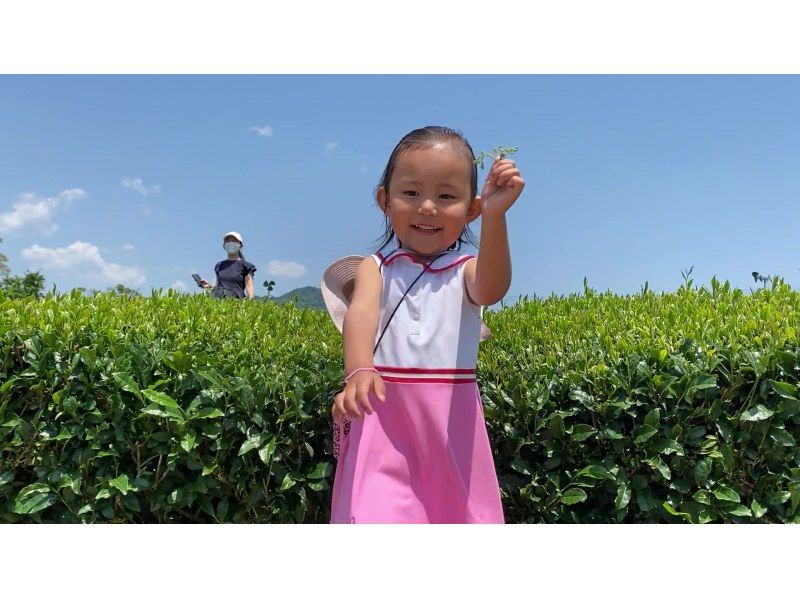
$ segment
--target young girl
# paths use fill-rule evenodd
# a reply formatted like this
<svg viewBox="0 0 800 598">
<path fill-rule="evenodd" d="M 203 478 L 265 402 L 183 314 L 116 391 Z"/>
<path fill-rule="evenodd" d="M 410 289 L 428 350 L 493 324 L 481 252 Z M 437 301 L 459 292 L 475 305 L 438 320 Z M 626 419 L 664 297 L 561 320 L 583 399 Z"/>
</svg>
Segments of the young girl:
<svg viewBox="0 0 800 598">
<path fill-rule="evenodd" d="M 332 413 L 340 438 L 331 512 L 331 523 L 504 523 L 503 510 L 475 375 L 481 323 L 481 307 L 499 302 L 510 286 L 511 268 L 505 213 L 518 198 L 525 184 L 512 160 L 495 160 L 481 193 L 477 196 L 477 171 L 471 146 L 458 131 L 431 126 L 409 132 L 393 150 L 376 192 L 376 202 L 385 215 L 387 226 L 382 249 L 359 264 L 353 294 L 343 325 L 346 386 L 335 398 Z M 468 224 L 482 215 L 480 250 L 478 257 L 459 252 L 462 241 L 469 238 Z M 397 246 L 392 250 L 384 250 L 394 238 Z"/>
</svg>

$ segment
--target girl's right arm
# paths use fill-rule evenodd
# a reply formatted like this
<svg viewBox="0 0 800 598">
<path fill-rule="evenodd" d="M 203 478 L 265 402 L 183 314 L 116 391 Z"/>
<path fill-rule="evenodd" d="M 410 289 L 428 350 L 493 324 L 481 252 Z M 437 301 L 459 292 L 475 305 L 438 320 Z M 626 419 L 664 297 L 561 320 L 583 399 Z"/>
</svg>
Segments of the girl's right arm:
<svg viewBox="0 0 800 598">
<path fill-rule="evenodd" d="M 382 280 L 378 267 L 371 257 L 362 261 L 356 273 L 353 295 L 343 323 L 345 375 L 356 372 L 349 380 L 344 390 L 336 396 L 332 411 L 334 419 L 339 420 L 344 416 L 361 418 L 361 409 L 368 414 L 372 413 L 368 395 L 373 391 L 381 401 L 385 400 L 385 387 L 379 374 L 373 370 L 373 356 L 374 344 L 379 323 Z M 361 368 L 367 369 L 355 372 Z"/>
</svg>

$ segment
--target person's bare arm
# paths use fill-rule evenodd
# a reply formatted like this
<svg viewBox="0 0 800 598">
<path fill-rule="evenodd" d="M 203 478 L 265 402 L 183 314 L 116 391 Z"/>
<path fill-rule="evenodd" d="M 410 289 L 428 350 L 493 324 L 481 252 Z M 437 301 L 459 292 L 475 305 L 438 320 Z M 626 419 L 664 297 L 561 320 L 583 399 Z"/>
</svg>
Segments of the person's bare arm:
<svg viewBox="0 0 800 598">
<path fill-rule="evenodd" d="M 481 305 L 491 305 L 501 300 L 509 288 L 511 280 L 511 264 L 506 221 L 506 213 L 520 195 L 525 184 L 514 162 L 510 160 L 497 160 L 493 165 L 485 183 L 481 196 L 481 226 L 480 247 L 478 258 L 467 262 L 465 269 L 465 284 L 469 296 L 474 303 Z"/>
<path fill-rule="evenodd" d="M 252 274 L 245 277 L 245 282 L 246 292 L 248 299 L 253 299 L 255 295 L 254 291 L 253 280 Z"/>
<path fill-rule="evenodd" d="M 356 274 L 354 291 L 343 324 L 345 373 L 347 376 L 360 368 L 373 368 L 373 350 L 380 317 L 380 297 L 382 285 L 382 279 L 377 265 L 372 258 L 366 258 L 359 266 Z M 366 370 L 357 372 L 349 381 L 343 392 L 339 393 L 335 399 L 332 411 L 333 419 L 340 420 L 344 415 L 357 418 L 362 416 L 360 408 L 369 415 L 373 412 L 368 399 L 369 392 L 374 392 L 380 400 L 385 400 L 385 388 L 379 373 Z"/>
</svg>

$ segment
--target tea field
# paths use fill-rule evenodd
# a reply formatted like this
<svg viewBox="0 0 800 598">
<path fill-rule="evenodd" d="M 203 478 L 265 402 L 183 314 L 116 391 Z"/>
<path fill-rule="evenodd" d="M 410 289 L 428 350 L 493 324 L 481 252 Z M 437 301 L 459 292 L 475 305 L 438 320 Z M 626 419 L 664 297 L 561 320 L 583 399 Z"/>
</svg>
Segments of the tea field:
<svg viewBox="0 0 800 598">
<path fill-rule="evenodd" d="M 268 302 L 221 301 L 206 297 L 156 293 L 148 297 L 99 294 L 89 297 L 76 293 L 39 299 L 11 299 L 0 295 L 0 522 L 326 522 L 333 473 L 328 402 L 342 375 L 341 338 L 324 311 Z M 561 297 L 527 299 L 485 315 L 494 336 L 481 346 L 478 376 L 508 522 L 800 522 L 800 403 L 798 399 L 800 295 L 782 283 L 749 294 L 713 280 L 710 289 L 684 286 L 673 293 L 620 296 L 592 291 Z"/>
</svg>

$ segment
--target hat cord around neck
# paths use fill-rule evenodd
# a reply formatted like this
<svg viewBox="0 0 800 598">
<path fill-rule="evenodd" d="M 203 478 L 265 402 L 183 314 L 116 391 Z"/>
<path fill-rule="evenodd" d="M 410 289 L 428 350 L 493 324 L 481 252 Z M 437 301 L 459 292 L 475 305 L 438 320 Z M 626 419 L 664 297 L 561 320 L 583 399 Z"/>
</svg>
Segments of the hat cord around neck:
<svg viewBox="0 0 800 598">
<path fill-rule="evenodd" d="M 446 252 L 440 254 L 426 264 L 422 271 L 408 287 L 390 315 L 373 350 L 373 355 L 376 353 L 379 345 L 388 328 L 389 324 L 405 298 L 416 283 L 421 278 L 434 262 L 446 254 Z"/>
</svg>

